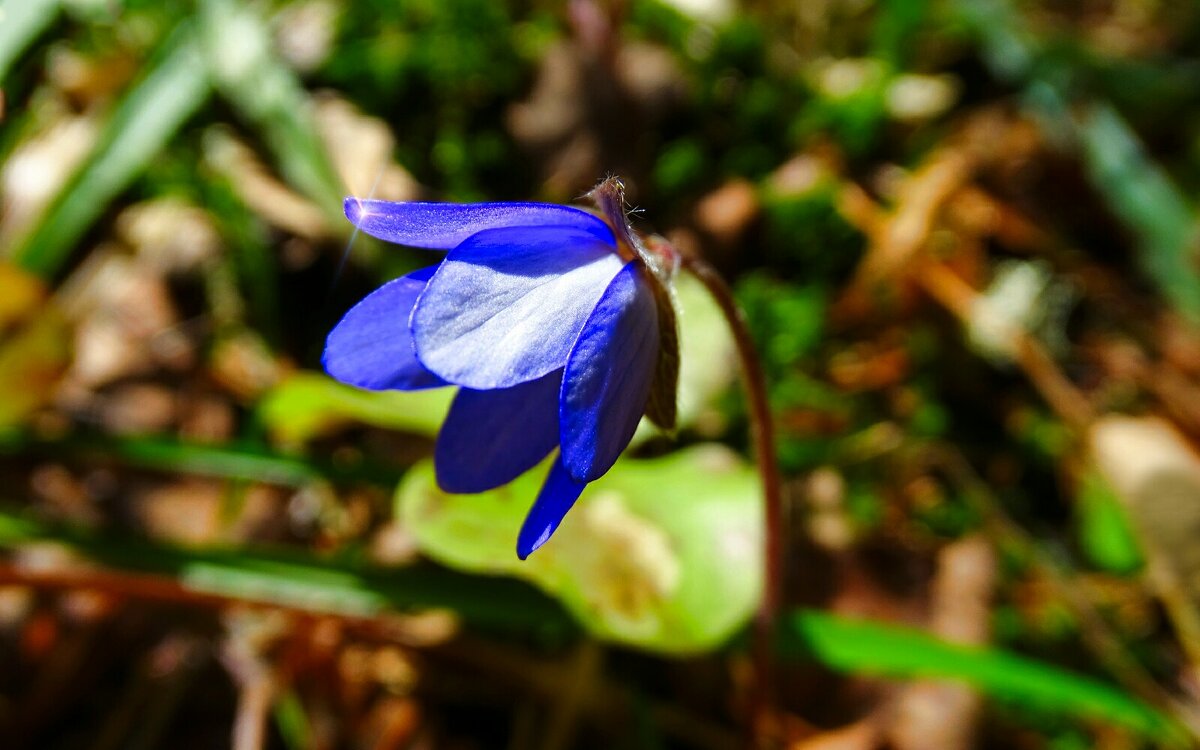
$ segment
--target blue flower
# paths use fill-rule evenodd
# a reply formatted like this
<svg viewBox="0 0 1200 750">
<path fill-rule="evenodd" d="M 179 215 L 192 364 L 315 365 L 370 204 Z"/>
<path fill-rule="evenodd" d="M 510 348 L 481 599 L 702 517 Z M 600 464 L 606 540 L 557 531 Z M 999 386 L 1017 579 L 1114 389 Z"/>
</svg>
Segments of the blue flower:
<svg viewBox="0 0 1200 750">
<path fill-rule="evenodd" d="M 349 198 L 344 205 L 347 218 L 366 234 L 404 245 L 449 251 L 441 262 L 385 284 L 353 307 L 328 336 L 323 361 L 326 371 L 337 380 L 362 388 L 412 390 L 451 385 L 460 387 L 438 436 L 434 458 L 437 482 L 447 492 L 476 493 L 504 485 L 558 450 L 551 470 L 520 531 L 516 552 L 522 559 L 546 542 L 587 485 L 607 472 L 628 444 L 644 412 L 663 426 L 673 426 L 677 352 L 674 316 L 664 284 L 673 271 L 668 258 L 650 251 L 629 229 L 621 206 L 620 183 L 609 179 L 592 193 L 606 219 L 570 206 L 532 203 L 397 203 Z"/>
</svg>

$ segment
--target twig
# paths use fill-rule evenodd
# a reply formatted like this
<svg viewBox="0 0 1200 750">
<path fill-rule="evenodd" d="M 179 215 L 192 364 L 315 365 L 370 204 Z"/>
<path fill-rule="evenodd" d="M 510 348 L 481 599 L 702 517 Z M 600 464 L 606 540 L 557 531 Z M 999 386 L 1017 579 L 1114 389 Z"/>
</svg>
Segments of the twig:
<svg viewBox="0 0 1200 750">
<path fill-rule="evenodd" d="M 1065 376 L 1039 342 L 1025 331 L 1013 331 L 1012 353 L 1016 362 L 1042 397 L 1068 425 L 1082 436 L 1095 416 L 1087 399 Z M 946 266 L 939 263 L 930 263 L 922 266 L 916 279 L 930 296 L 958 318 L 965 325 L 969 325 L 979 293 Z"/>
</svg>

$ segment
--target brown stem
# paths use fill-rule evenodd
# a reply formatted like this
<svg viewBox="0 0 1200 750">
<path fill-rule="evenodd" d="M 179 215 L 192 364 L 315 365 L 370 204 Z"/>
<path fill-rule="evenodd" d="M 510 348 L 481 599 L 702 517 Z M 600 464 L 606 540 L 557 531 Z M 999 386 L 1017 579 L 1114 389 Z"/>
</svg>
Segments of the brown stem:
<svg viewBox="0 0 1200 750">
<path fill-rule="evenodd" d="M 704 285 L 720 308 L 732 332 L 739 358 L 743 383 L 749 403 L 751 430 L 762 488 L 764 505 L 764 590 L 756 616 L 756 643 L 755 654 L 763 708 L 771 708 L 774 698 L 771 680 L 774 631 L 782 601 L 782 487 L 777 458 L 773 421 L 768 400 L 767 384 L 761 362 L 744 316 L 735 300 L 731 289 L 717 271 L 705 261 L 692 254 L 682 256 L 682 266 Z"/>
</svg>

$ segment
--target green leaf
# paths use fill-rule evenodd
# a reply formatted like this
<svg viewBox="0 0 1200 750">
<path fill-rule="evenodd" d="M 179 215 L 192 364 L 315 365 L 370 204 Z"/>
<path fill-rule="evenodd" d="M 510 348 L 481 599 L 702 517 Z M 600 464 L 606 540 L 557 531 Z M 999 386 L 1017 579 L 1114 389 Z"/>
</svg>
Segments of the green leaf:
<svg viewBox="0 0 1200 750">
<path fill-rule="evenodd" d="M 3 80 L 12 64 L 29 44 L 52 23 L 58 12 L 60 5 L 59 0 L 0 0 L 0 80 Z"/>
<path fill-rule="evenodd" d="M 1121 116 L 1109 104 L 1095 104 L 1074 120 L 1076 131 L 1091 180 L 1105 198 L 1109 207 L 1137 237 L 1139 265 L 1160 290 L 1169 302 L 1194 322 L 1200 322 L 1200 275 L 1195 264 L 1195 252 L 1200 235 L 1197 229 L 1197 214 L 1162 167 L 1149 158 L 1137 136 Z"/>
<path fill-rule="evenodd" d="M 1099 472 L 1093 469 L 1082 477 L 1077 497 L 1076 508 L 1080 545 L 1089 559 L 1102 569 L 1121 574 L 1129 574 L 1139 569 L 1143 562 L 1141 552 L 1126 514 L 1116 493 Z"/>
<path fill-rule="evenodd" d="M 389 391 L 367 391 L 344 385 L 325 376 L 311 372 L 300 372 L 289 377 L 265 396 L 258 409 L 258 416 L 277 442 L 284 446 L 295 448 L 331 429 L 349 422 L 359 422 L 378 427 L 405 431 L 432 436 L 439 430 L 454 394 L 454 388 L 444 388 L 411 392 Z"/>
<path fill-rule="evenodd" d="M 590 485 L 552 539 L 524 562 L 516 558 L 515 547 L 519 527 L 546 474 L 544 468 L 531 471 L 504 488 L 477 495 L 450 495 L 437 488 L 431 463 L 414 466 L 397 490 L 398 513 L 427 555 L 448 566 L 470 572 L 513 575 L 531 581 L 555 597 L 594 635 L 638 647 L 673 653 L 695 653 L 720 644 L 746 621 L 759 598 L 761 587 L 761 510 L 756 475 L 733 454 L 717 446 L 699 446 L 655 460 L 622 459 L 608 474 Z"/>
<path fill-rule="evenodd" d="M 312 745 L 312 728 L 300 698 L 294 689 L 287 689 L 280 694 L 274 705 L 273 712 L 275 723 L 284 742 L 289 750 L 301 750 Z"/>
<path fill-rule="evenodd" d="M 11 256 L 20 266 L 44 276 L 54 275 L 94 221 L 102 214 L 106 207 L 149 163 L 184 122 L 199 109 L 209 93 L 209 80 L 191 24 L 185 21 L 181 23 L 165 42 L 143 78 L 121 101 L 101 132 L 95 149 L 70 179 L 50 208 L 25 238 L 16 247 Z"/>
<path fill-rule="evenodd" d="M 793 657 L 805 654 L 838 671 L 898 678 L 944 678 L 964 681 L 991 695 L 1031 707 L 1124 726 L 1159 740 L 1182 742 L 1182 729 L 1162 713 L 1110 685 L 1001 650 L 951 644 L 916 630 L 888 624 L 848 619 L 817 611 L 801 611 L 786 619 L 780 637 L 782 654 Z"/>
</svg>

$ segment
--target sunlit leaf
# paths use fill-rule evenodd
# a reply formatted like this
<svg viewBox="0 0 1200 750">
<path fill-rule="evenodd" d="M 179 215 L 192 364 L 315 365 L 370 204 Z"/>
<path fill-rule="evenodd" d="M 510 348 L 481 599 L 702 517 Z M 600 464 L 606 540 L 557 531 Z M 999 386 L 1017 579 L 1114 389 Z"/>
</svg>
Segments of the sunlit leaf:
<svg viewBox="0 0 1200 750">
<path fill-rule="evenodd" d="M 398 512 L 426 554 L 451 567 L 479 573 L 514 575 L 529 580 L 555 596 L 595 635 L 645 648 L 674 653 L 695 652 L 718 645 L 746 621 L 760 594 L 760 503 L 756 476 L 734 455 L 716 446 L 700 446 L 654 460 L 625 459 L 588 488 L 551 540 L 522 563 L 514 553 L 518 529 L 545 475 L 545 465 L 526 474 L 504 488 L 478 495 L 450 495 L 437 489 L 430 463 L 416 466 L 397 489 Z"/>
<path fill-rule="evenodd" d="M 277 442 L 287 446 L 298 446 L 332 429 L 352 422 L 434 436 L 440 427 L 454 394 L 454 389 L 447 388 L 410 392 L 389 391 L 377 392 L 363 390 L 344 385 L 316 372 L 300 372 L 287 379 L 265 396 L 259 407 L 259 416 Z"/>
</svg>

